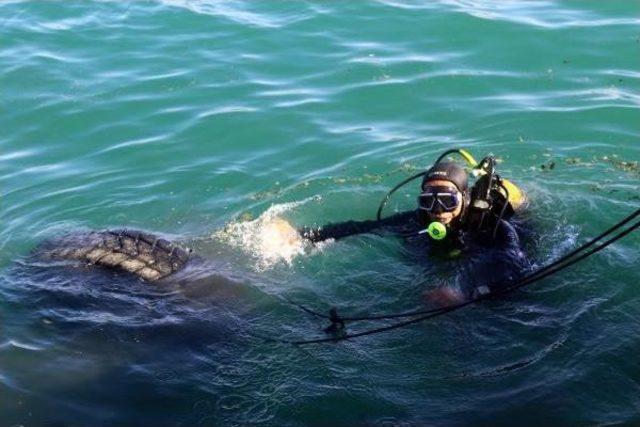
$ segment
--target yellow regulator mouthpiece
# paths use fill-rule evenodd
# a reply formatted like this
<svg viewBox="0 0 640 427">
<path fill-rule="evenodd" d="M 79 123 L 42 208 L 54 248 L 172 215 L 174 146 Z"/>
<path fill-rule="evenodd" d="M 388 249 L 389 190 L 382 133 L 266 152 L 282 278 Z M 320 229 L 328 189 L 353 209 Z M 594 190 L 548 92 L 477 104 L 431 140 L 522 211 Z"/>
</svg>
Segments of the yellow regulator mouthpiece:
<svg viewBox="0 0 640 427">
<path fill-rule="evenodd" d="M 447 233 L 446 226 L 439 222 L 435 221 L 430 223 L 426 230 L 430 237 L 436 240 L 441 240 L 445 238 Z"/>
</svg>

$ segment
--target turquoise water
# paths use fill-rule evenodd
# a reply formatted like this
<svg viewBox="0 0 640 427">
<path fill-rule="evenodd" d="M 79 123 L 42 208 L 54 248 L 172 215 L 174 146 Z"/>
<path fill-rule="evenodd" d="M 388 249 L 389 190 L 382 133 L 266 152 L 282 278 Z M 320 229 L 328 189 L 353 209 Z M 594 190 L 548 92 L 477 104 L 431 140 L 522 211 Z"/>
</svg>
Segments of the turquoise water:
<svg viewBox="0 0 640 427">
<path fill-rule="evenodd" d="M 338 344 L 299 348 L 263 342 L 256 335 L 301 339 L 322 336 L 323 323 L 291 307 L 283 298 L 294 298 L 323 311 L 334 304 L 351 313 L 398 311 L 422 306 L 422 291 L 455 281 L 455 267 L 407 258 L 402 242 L 388 236 L 365 235 L 323 245 L 282 250 L 269 246 L 269 222 L 279 216 L 298 226 L 373 217 L 380 198 L 397 182 L 429 165 L 445 148 L 466 147 L 478 157 L 490 152 L 501 158 L 500 171 L 526 190 L 537 237 L 527 248 L 540 265 L 578 245 L 639 206 L 640 103 L 640 4 L 627 1 L 466 1 L 276 2 L 168 0 L 131 2 L 97 1 L 12 1 L 0 3 L 0 413 L 3 425 L 540 425 L 640 424 L 640 305 L 638 235 L 633 235 L 567 272 L 511 296 L 404 329 Z M 102 271 L 35 264 L 26 256 L 40 241 L 74 230 L 124 226 L 157 232 L 193 248 L 215 266 L 211 278 L 181 289 L 151 285 Z M 416 188 L 409 188 L 391 201 L 390 211 L 412 207 Z"/>
</svg>

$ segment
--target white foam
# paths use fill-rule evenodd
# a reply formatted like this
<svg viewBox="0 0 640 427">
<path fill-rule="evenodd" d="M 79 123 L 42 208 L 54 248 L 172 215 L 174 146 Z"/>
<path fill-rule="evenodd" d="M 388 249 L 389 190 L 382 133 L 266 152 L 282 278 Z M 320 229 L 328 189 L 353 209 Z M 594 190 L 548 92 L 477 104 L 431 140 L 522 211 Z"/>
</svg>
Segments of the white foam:
<svg viewBox="0 0 640 427">
<path fill-rule="evenodd" d="M 296 257 L 322 248 L 322 245 L 313 245 L 307 240 L 302 238 L 296 229 L 283 218 L 283 214 L 311 200 L 320 200 L 320 196 L 316 196 L 297 202 L 286 203 L 273 205 L 257 218 L 249 221 L 233 221 L 229 223 L 221 230 L 214 233 L 211 237 L 222 241 L 234 247 L 240 248 L 255 258 L 257 262 L 255 266 L 258 270 L 269 268 L 280 262 L 283 262 L 290 265 Z"/>
</svg>

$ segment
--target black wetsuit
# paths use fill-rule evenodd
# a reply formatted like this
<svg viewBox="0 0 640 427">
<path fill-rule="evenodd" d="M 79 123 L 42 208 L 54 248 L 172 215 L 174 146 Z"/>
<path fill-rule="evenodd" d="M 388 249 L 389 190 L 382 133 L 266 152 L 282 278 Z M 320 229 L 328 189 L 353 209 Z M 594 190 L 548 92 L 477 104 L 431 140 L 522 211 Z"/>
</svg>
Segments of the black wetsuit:
<svg viewBox="0 0 640 427">
<path fill-rule="evenodd" d="M 435 241 L 425 234 L 417 234 L 427 226 L 421 224 L 418 210 L 399 213 L 381 220 L 349 221 L 330 224 L 317 228 L 305 228 L 301 230 L 303 235 L 312 242 L 318 242 L 330 239 L 339 239 L 359 234 L 374 232 L 387 231 L 404 237 L 409 247 L 423 259 L 425 251 L 433 257 L 448 258 L 455 258 L 459 255 L 469 255 L 464 263 L 459 263 L 459 270 L 461 270 L 460 289 L 467 297 L 490 293 L 520 277 L 530 265 L 529 261 L 521 247 L 521 230 L 514 222 L 501 219 L 498 224 L 495 220 L 481 231 L 462 228 L 449 232 L 446 238 L 441 241 Z"/>
</svg>

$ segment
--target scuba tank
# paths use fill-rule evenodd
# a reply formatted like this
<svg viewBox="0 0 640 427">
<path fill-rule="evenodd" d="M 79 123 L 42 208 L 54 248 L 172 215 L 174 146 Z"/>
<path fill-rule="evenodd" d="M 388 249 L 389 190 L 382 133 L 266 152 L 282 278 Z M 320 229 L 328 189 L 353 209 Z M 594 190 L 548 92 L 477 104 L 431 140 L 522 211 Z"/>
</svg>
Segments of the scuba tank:
<svg viewBox="0 0 640 427">
<path fill-rule="evenodd" d="M 479 163 L 473 171 L 475 175 L 479 177 L 476 182 L 471 191 L 471 197 L 470 208 L 466 220 L 467 228 L 473 230 L 483 230 L 497 216 L 496 226 L 504 218 L 508 218 L 518 211 L 524 209 L 526 202 L 526 198 L 523 192 L 514 184 L 510 181 L 501 177 L 495 173 L 495 166 L 496 162 L 494 156 L 487 156 Z M 495 236 L 495 228 L 493 234 Z"/>
</svg>

